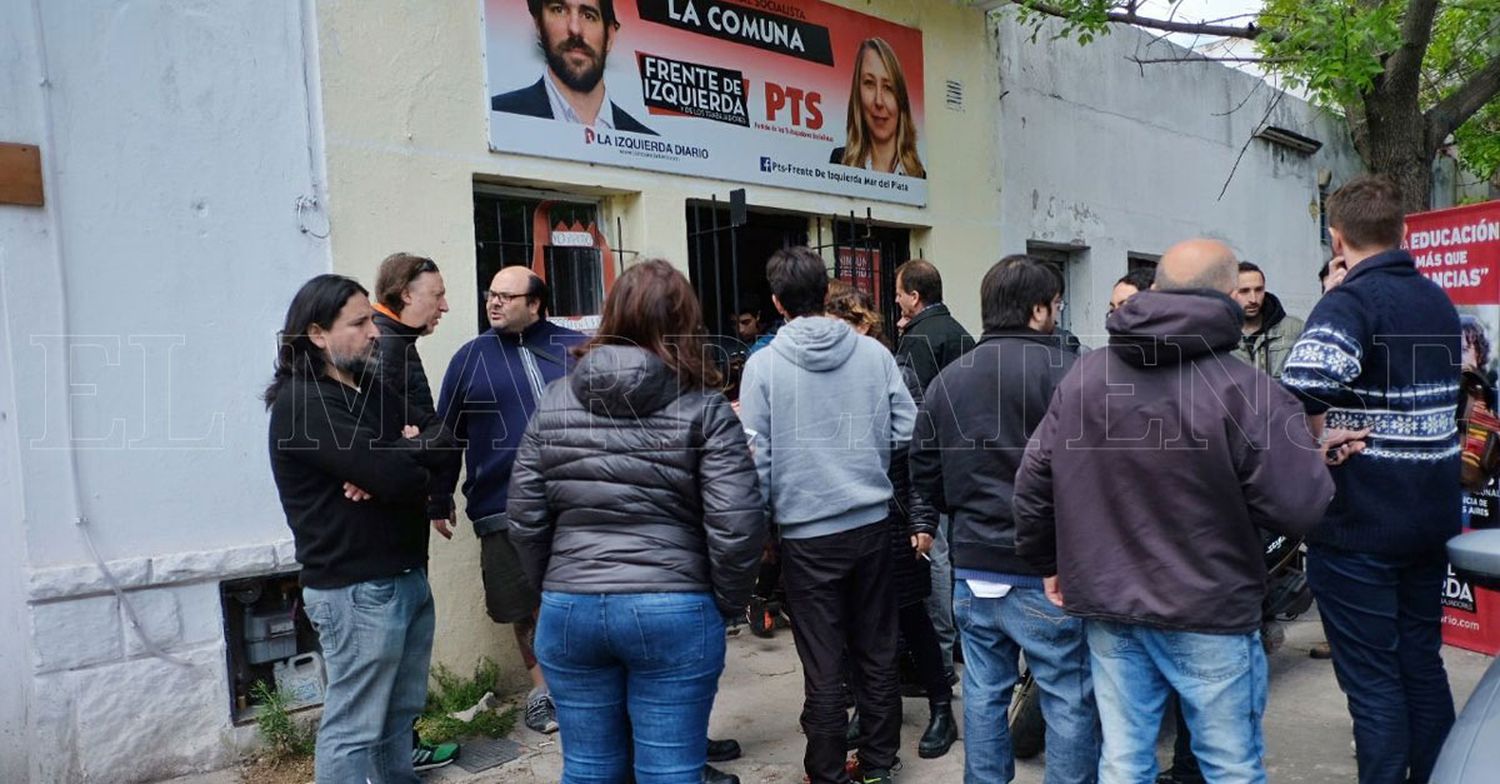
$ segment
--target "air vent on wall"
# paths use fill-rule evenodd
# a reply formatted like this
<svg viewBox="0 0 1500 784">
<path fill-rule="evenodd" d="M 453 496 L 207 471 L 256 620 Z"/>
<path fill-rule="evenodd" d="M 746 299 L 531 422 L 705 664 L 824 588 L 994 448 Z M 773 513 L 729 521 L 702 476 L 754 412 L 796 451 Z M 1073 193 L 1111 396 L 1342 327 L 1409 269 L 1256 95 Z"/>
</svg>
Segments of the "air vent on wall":
<svg viewBox="0 0 1500 784">
<path fill-rule="evenodd" d="M 947 80 L 945 84 L 945 95 L 946 105 L 949 110 L 962 112 L 964 109 L 964 86 L 961 81 L 953 80 Z"/>
<path fill-rule="evenodd" d="M 1318 151 L 1322 145 L 1321 141 L 1303 135 L 1291 130 L 1274 126 L 1268 125 L 1262 128 L 1254 135 L 1271 143 L 1310 155 Z"/>
</svg>

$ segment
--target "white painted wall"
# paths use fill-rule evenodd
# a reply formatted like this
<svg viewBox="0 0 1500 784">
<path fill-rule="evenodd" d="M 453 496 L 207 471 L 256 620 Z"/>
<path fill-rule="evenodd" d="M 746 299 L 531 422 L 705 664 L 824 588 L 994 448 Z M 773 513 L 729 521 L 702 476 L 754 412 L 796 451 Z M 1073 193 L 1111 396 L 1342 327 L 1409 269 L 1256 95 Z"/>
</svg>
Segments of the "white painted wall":
<svg viewBox="0 0 1500 784">
<path fill-rule="evenodd" d="M 322 121 L 309 113 L 303 30 L 311 3 L 203 0 L 98 3 L 79 0 L 0 3 L 0 140 L 36 143 L 44 150 L 45 208 L 0 206 L 0 335 L 5 338 L 0 376 L 0 628 L 28 630 L 0 637 L 0 781 L 134 781 L 224 763 L 231 734 L 216 580 L 222 575 L 290 567 L 283 541 L 289 537 L 266 463 L 265 413 L 256 398 L 272 367 L 275 335 L 291 295 L 304 280 L 331 267 L 327 241 L 300 231 L 296 200 L 315 195 Z M 100 555 L 114 565 L 150 634 L 187 664 L 179 667 L 148 657 L 94 568 L 78 526 L 67 459 L 69 395 L 85 515 Z M 314 210 L 305 220 L 321 234 L 327 219 Z"/>
<path fill-rule="evenodd" d="M 1341 122 L 1290 96 L 1282 97 L 1258 78 L 1215 63 L 1145 65 L 1145 72 L 1128 58 L 1182 57 L 1183 50 L 1133 28 L 1120 28 L 1087 46 L 1052 38 L 1053 30 L 1044 31 L 1034 43 L 1010 13 L 995 14 L 1001 86 L 1000 139 L 1002 170 L 1001 242 L 1004 252 L 1024 252 L 1028 240 L 1089 246 L 1079 267 L 1069 273 L 1072 328 L 1090 345 L 1101 345 L 1110 289 L 1127 268 L 1127 252 L 1159 254 L 1176 241 L 1200 235 L 1223 239 L 1266 272 L 1269 287 L 1294 315 L 1305 316 L 1318 296 L 1316 272 L 1329 253 L 1319 242 L 1317 170 L 1333 172 L 1333 188 L 1363 169 Z M 1310 157 L 1255 139 L 1245 144 L 1264 121 L 1323 141 L 1323 149 Z"/>
</svg>

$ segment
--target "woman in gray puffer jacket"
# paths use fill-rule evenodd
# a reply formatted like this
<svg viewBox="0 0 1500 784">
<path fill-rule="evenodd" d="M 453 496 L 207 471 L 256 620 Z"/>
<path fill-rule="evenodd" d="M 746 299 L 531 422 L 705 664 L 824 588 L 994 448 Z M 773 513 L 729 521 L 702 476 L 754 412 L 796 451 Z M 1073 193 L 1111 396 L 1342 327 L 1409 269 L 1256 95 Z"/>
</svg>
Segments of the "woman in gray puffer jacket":
<svg viewBox="0 0 1500 784">
<path fill-rule="evenodd" d="M 548 386 L 518 448 L 508 502 L 512 539 L 528 576 L 543 592 L 534 648 L 556 704 L 564 755 L 563 780 L 627 781 L 632 770 L 638 783 L 701 781 L 705 764 L 708 720 L 725 656 L 725 618 L 740 614 L 748 599 L 766 532 L 763 505 L 744 431 L 725 397 L 714 389 L 719 377 L 703 349 L 701 308 L 687 279 L 667 262 L 652 259 L 626 270 L 607 297 L 598 334 L 583 346 L 573 374 Z"/>
</svg>

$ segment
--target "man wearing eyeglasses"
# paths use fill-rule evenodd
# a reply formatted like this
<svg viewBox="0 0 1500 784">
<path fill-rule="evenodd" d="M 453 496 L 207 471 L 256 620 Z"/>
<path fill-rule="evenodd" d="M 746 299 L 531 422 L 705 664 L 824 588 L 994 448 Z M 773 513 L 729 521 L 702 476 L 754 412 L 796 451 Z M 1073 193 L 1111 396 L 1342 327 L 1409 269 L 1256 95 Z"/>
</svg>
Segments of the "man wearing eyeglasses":
<svg viewBox="0 0 1500 784">
<path fill-rule="evenodd" d="M 481 542 L 481 561 L 486 610 L 494 622 L 512 625 L 520 651 L 534 685 L 527 702 L 525 724 L 540 733 L 556 732 L 555 710 L 531 647 L 535 615 L 541 599 L 527 581 L 507 533 L 506 502 L 516 448 L 545 386 L 569 372 L 573 362 L 571 350 L 586 340 L 583 334 L 547 321 L 548 285 L 525 266 L 508 266 L 496 273 L 483 296 L 490 329 L 464 345 L 451 360 L 441 386 L 437 411 L 464 447 L 466 511 Z M 439 475 L 435 484 L 447 494 L 434 496 L 432 525 L 444 538 L 452 538 L 453 510 L 452 490 L 459 478 L 456 462 L 449 472 Z"/>
</svg>

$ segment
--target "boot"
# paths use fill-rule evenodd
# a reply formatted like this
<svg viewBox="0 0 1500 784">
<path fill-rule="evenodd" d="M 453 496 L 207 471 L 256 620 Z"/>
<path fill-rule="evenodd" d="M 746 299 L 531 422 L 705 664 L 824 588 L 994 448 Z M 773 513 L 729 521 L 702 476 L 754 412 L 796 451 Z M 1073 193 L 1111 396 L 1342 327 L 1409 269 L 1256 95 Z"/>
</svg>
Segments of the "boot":
<svg viewBox="0 0 1500 784">
<path fill-rule="evenodd" d="M 926 759 L 938 758 L 946 754 L 957 739 L 956 722 L 953 714 L 950 700 L 930 701 L 930 718 L 929 723 L 920 740 L 918 749 L 919 757 Z"/>
<path fill-rule="evenodd" d="M 707 745 L 707 758 L 709 762 L 722 762 L 738 759 L 742 754 L 741 747 L 735 739 L 710 740 Z"/>
<path fill-rule="evenodd" d="M 703 772 L 703 780 L 704 784 L 740 784 L 740 780 L 738 776 L 717 769 L 710 765 L 705 765 Z"/>
</svg>

